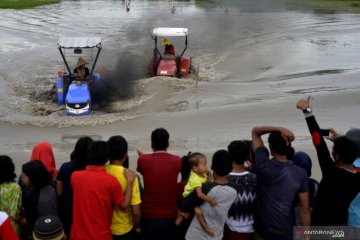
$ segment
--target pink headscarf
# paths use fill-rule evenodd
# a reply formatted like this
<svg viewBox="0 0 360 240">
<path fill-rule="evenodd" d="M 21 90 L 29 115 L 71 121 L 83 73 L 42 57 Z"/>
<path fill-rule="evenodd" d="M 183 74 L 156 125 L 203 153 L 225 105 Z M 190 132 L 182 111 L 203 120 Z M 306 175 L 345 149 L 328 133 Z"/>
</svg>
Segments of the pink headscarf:
<svg viewBox="0 0 360 240">
<path fill-rule="evenodd" d="M 54 179 L 58 172 L 56 168 L 54 154 L 53 156 L 53 151 L 51 145 L 47 142 L 39 142 L 33 149 L 32 154 L 30 160 L 39 160 L 43 163 L 47 170 L 52 176 L 52 179 Z"/>
</svg>

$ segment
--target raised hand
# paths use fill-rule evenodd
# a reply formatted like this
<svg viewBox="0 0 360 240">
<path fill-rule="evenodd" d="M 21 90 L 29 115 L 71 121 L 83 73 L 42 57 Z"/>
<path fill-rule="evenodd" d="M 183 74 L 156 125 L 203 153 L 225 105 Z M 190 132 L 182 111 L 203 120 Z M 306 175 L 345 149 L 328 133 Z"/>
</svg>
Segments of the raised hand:
<svg viewBox="0 0 360 240">
<path fill-rule="evenodd" d="M 312 97 L 310 96 L 308 96 L 307 99 L 300 99 L 297 103 L 296 107 L 301 110 L 303 111 L 307 108 L 311 106 L 310 105 Z"/>
</svg>

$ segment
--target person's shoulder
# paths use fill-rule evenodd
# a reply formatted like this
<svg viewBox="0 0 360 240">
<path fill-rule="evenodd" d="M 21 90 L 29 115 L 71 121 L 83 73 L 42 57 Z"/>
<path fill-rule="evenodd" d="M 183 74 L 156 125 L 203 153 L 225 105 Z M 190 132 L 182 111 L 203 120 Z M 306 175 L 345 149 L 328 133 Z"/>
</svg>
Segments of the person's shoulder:
<svg viewBox="0 0 360 240">
<path fill-rule="evenodd" d="M 249 171 L 250 172 L 246 175 L 250 178 L 256 179 L 257 177 L 258 176 L 254 173 Z"/>
<path fill-rule="evenodd" d="M 105 169 L 108 171 L 116 170 L 117 171 L 124 171 L 124 167 L 119 165 L 107 164 L 106 166 L 105 164 Z"/>
<path fill-rule="evenodd" d="M 172 153 L 168 152 L 155 152 L 152 154 L 157 154 L 162 155 L 167 158 L 175 160 L 180 160 L 181 162 L 181 157 Z"/>
<path fill-rule="evenodd" d="M 6 212 L 0 211 L 0 226 L 9 218 L 8 214 Z"/>
<path fill-rule="evenodd" d="M 0 184 L 0 190 L 4 189 L 10 189 L 10 191 L 15 189 L 16 190 L 21 190 L 21 188 L 19 184 L 15 182 L 10 182 L 6 183 Z M 6 191 L 8 190 L 4 190 Z"/>
<path fill-rule="evenodd" d="M 177 155 L 171 153 L 167 153 L 168 155 L 172 157 L 172 158 L 176 160 L 180 160 L 181 162 L 181 157 Z"/>
<path fill-rule="evenodd" d="M 66 162 L 62 164 L 59 171 L 65 171 L 69 169 L 71 169 L 72 165 L 72 162 L 70 161 L 68 162 Z"/>
<path fill-rule="evenodd" d="M 308 176 L 305 169 L 302 168 L 298 166 L 291 161 L 288 161 L 287 163 L 289 167 L 289 171 L 293 173 L 301 176 L 306 176 L 304 177 L 308 178 Z"/>
<path fill-rule="evenodd" d="M 256 149 L 254 153 L 255 155 L 259 156 L 259 155 L 263 157 L 269 158 L 269 153 L 268 149 L 264 146 L 260 147 L 256 148 Z"/>
<path fill-rule="evenodd" d="M 236 190 L 236 192 L 238 188 L 239 190 L 240 185 L 236 183 L 232 182 L 230 182 L 225 186 L 228 186 Z"/>
<path fill-rule="evenodd" d="M 89 173 L 85 170 L 77 170 L 79 171 L 74 171 L 71 175 L 71 179 L 78 178 L 78 177 L 87 176 L 88 174 Z"/>
<path fill-rule="evenodd" d="M 138 157 L 138 163 L 143 164 L 150 163 L 153 158 L 154 158 L 153 153 L 148 154 L 146 153 L 142 154 Z"/>
<path fill-rule="evenodd" d="M 319 185 L 319 183 L 316 179 L 310 178 L 308 178 L 309 183 L 315 185 Z"/>
<path fill-rule="evenodd" d="M 229 183 L 228 184 L 222 185 L 218 184 L 214 186 L 210 189 L 212 193 L 214 196 L 221 195 L 225 195 L 229 197 L 232 196 L 236 197 L 237 193 L 237 190 L 236 185 Z"/>
<path fill-rule="evenodd" d="M 218 184 L 214 182 L 209 182 L 202 184 L 202 190 L 204 194 L 206 194 L 212 189 L 217 186 L 218 186 Z"/>
</svg>

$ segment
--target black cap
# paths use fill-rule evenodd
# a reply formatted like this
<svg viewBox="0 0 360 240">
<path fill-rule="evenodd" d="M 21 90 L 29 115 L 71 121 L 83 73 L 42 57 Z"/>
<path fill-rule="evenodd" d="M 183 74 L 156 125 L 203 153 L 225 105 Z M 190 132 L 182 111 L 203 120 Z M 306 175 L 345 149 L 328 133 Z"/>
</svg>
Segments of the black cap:
<svg viewBox="0 0 360 240">
<path fill-rule="evenodd" d="M 49 215 L 45 216 L 42 216 L 37 219 L 35 223 L 33 234 L 33 236 L 34 240 L 61 240 L 63 239 L 65 235 L 63 229 L 62 224 L 58 217 Z"/>
</svg>

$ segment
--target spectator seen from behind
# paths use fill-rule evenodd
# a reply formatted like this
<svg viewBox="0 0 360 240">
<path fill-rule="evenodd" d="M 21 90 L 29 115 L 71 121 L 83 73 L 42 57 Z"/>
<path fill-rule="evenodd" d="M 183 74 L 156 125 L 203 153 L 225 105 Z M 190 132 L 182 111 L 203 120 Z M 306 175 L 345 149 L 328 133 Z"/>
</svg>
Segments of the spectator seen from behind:
<svg viewBox="0 0 360 240">
<path fill-rule="evenodd" d="M 255 157 L 257 177 L 257 201 L 255 213 L 255 230 L 263 239 L 282 240 L 292 239 L 293 235 L 293 226 L 295 225 L 294 206 L 295 199 L 299 198 L 300 221 L 302 226 L 310 226 L 309 196 L 308 195 L 308 178 L 306 172 L 287 159 L 286 154 L 288 150 L 289 143 L 294 140 L 294 135 L 290 130 L 280 127 L 263 126 L 253 128 L 252 132 L 253 148 L 255 152 Z M 274 158 L 270 159 L 261 137 L 265 134 L 270 134 L 268 138 L 270 153 Z"/>
<path fill-rule="evenodd" d="M 309 129 L 317 154 L 322 176 L 311 217 L 312 225 L 317 226 L 327 226 L 332 225 L 336 226 L 347 225 L 349 216 L 348 211 L 351 203 L 360 191 L 360 173 L 358 173 L 353 165 L 353 163 L 358 156 L 358 149 L 356 143 L 346 136 L 337 137 L 336 131 L 332 129 L 330 139 L 334 139 L 334 142 L 331 155 L 328 149 L 324 138 L 320 133 L 320 128 L 313 114 L 310 103 L 312 98 L 310 96 L 306 99 L 302 99 L 297 102 L 297 108 L 303 111 L 307 125 Z"/>
<path fill-rule="evenodd" d="M 44 165 L 49 173 L 51 177 L 51 180 L 55 180 L 56 174 L 57 176 L 58 170 L 56 169 L 56 165 L 52 147 L 49 142 L 40 142 L 33 148 L 30 160 L 40 160 Z"/>
<path fill-rule="evenodd" d="M 131 191 L 130 209 L 126 211 L 122 211 L 120 208 L 115 208 L 112 219 L 111 230 L 113 236 L 113 240 L 134 240 L 139 239 L 140 229 L 141 210 L 140 206 L 141 200 L 139 184 L 137 176 L 134 180 Z M 106 165 L 106 171 L 117 179 L 123 189 L 126 189 L 128 184 L 125 174 L 126 169 L 123 165 L 128 158 L 128 144 L 125 138 L 121 136 L 117 135 L 118 136 L 112 136 L 107 142 L 110 152 L 110 164 Z"/>
<path fill-rule="evenodd" d="M 50 183 L 50 177 L 49 173 L 42 162 L 38 160 L 33 160 L 22 165 L 22 169 L 21 178 L 27 189 L 22 193 L 23 197 L 24 217 L 21 221 L 24 228 L 23 235 L 31 236 L 36 219 L 41 216 L 48 215 L 53 215 L 57 216 L 57 197 L 55 189 Z"/>
<path fill-rule="evenodd" d="M 16 175 L 15 172 L 15 166 L 11 158 L 3 154 L 0 158 L 0 211 L 6 212 L 8 214 L 12 224 L 18 235 L 20 234 L 20 231 L 18 223 L 20 219 L 20 211 L 22 204 L 22 194 L 20 186 L 15 182 Z"/>
<path fill-rule="evenodd" d="M 142 205 L 142 228 L 143 234 L 146 240 L 150 239 L 161 240 L 175 239 L 175 219 L 177 215 L 177 182 L 181 167 L 181 157 L 168 153 L 167 150 L 169 146 L 169 134 L 167 130 L 163 128 L 158 128 L 153 131 L 151 135 L 151 146 L 154 152 L 150 154 L 140 154 L 137 164 L 137 170 L 143 175 L 144 189 L 144 193 Z"/>
<path fill-rule="evenodd" d="M 202 184 L 207 182 L 208 178 L 207 159 L 205 155 L 196 152 L 191 154 L 189 158 L 189 164 L 192 169 L 190 173 L 189 179 L 184 189 L 183 196 L 184 198 L 181 203 L 179 212 L 176 221 L 176 225 L 180 225 L 182 221 L 188 217 L 189 213 L 193 212 L 195 207 L 197 207 L 204 201 L 209 202 L 211 206 L 215 206 L 216 202 L 214 198 L 210 198 L 202 192 Z"/>
<path fill-rule="evenodd" d="M 223 236 L 224 223 L 229 209 L 233 203 L 236 197 L 236 191 L 233 187 L 229 186 L 228 178 L 227 176 L 230 172 L 232 167 L 232 163 L 230 155 L 226 150 L 219 150 L 213 154 L 211 169 L 213 170 L 213 175 L 214 181 L 211 183 L 204 183 L 202 186 L 202 190 L 209 198 L 213 198 L 217 202 L 216 206 L 212 206 L 207 202 L 203 202 L 200 207 L 196 207 L 195 210 L 197 217 L 194 217 L 186 234 L 186 240 L 209 240 L 207 239 L 221 240 Z"/>
<path fill-rule="evenodd" d="M 62 222 L 63 226 L 66 236 L 70 236 L 70 232 L 72 220 L 73 197 L 73 193 L 70 182 L 72 173 L 76 171 L 84 170 L 89 163 L 89 159 L 88 157 L 87 150 L 89 146 L 93 141 L 90 137 L 85 136 L 78 139 L 76 143 L 73 151 L 70 157 L 71 161 L 63 163 L 60 168 L 59 172 L 57 176 L 57 184 L 56 186 L 59 199 L 59 217 Z"/>
<path fill-rule="evenodd" d="M 244 163 L 250 159 L 250 147 L 246 142 L 238 140 L 237 141 L 233 141 L 229 144 L 228 148 L 232 161 L 232 170 L 228 176 L 228 181 L 237 191 L 237 196 L 228 213 L 225 226 L 223 240 L 250 240 L 254 239 L 254 230 L 253 225 L 254 221 L 253 214 L 253 206 L 256 195 L 256 175 L 247 171 L 244 165 Z"/>
<path fill-rule="evenodd" d="M 112 236 L 110 227 L 111 225 L 114 207 L 117 206 L 126 212 L 130 204 L 132 185 L 136 174 L 128 169 L 125 173 L 128 183 L 124 196 L 123 191 L 117 179 L 113 176 L 107 173 L 104 166 L 108 162 L 109 156 L 109 149 L 107 143 L 103 141 L 95 141 L 88 147 L 88 154 L 91 164 L 87 166 L 85 170 L 74 172 L 71 177 L 71 183 L 73 191 L 73 222 L 71 228 L 71 240 L 112 240 Z"/>
<path fill-rule="evenodd" d="M 312 169 L 312 162 L 310 156 L 306 153 L 301 151 L 297 151 L 292 157 L 292 162 L 306 171 L 308 177 L 309 191 L 309 203 L 310 209 L 311 211 L 314 206 L 315 200 L 319 186 L 319 185 L 318 181 L 312 178 L 311 179 Z M 296 216 L 296 220 L 297 226 L 299 223 L 299 216 L 298 211 L 295 212 Z M 298 200 L 296 200 L 296 206 L 298 210 Z"/>
</svg>

